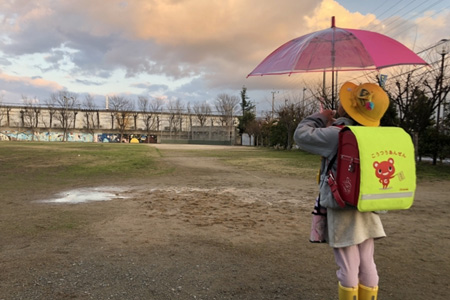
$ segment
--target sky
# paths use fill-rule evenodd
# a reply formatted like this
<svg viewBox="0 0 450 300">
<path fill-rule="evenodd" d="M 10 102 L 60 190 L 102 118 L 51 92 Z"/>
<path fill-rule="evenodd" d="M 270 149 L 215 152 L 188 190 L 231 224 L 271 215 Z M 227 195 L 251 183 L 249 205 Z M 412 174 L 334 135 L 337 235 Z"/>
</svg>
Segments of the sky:
<svg viewBox="0 0 450 300">
<path fill-rule="evenodd" d="M 4 104 L 22 105 L 24 99 L 34 99 L 35 103 L 44 105 L 53 93 L 64 90 L 77 94 L 81 102 L 87 94 L 93 96 L 99 108 L 105 108 L 105 97 L 119 95 L 134 101 L 140 96 L 162 99 L 166 103 L 179 100 L 184 105 L 207 102 L 213 105 L 218 95 L 223 93 L 239 97 L 243 86 L 247 87 L 247 94 L 260 114 L 270 109 L 272 99 L 278 103 L 300 92 L 309 80 L 318 80 L 303 74 L 251 77 L 246 77 L 265 57 L 285 42 L 308 33 L 328 28 L 331 24 L 331 16 L 335 16 L 338 27 L 376 31 L 398 40 L 417 53 L 431 47 L 443 39 L 450 39 L 450 0 L 384 0 L 376 1 L 354 0 L 161 0 L 0 0 L 0 101 Z"/>
</svg>

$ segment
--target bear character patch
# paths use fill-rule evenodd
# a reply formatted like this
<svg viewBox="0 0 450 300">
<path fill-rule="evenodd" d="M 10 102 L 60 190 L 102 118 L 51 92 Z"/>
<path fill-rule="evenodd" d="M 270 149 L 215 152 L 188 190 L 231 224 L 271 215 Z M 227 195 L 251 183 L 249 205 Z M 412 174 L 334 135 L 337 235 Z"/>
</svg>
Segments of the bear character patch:
<svg viewBox="0 0 450 300">
<path fill-rule="evenodd" d="M 395 172 L 394 161 L 391 157 L 386 161 L 379 162 L 375 161 L 373 164 L 374 169 L 375 167 L 375 174 L 378 179 L 379 177 L 379 182 L 383 185 L 383 189 L 387 189 L 389 185 L 391 179 L 395 177 Z"/>
</svg>

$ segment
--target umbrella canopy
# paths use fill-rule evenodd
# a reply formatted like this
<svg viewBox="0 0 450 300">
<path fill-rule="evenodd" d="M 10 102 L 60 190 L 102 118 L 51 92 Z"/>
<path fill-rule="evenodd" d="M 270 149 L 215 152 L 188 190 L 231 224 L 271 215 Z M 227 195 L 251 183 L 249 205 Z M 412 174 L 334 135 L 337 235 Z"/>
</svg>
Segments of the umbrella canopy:
<svg viewBox="0 0 450 300">
<path fill-rule="evenodd" d="M 311 33 L 292 40 L 284 44 L 274 51 L 261 62 L 248 76 L 255 76 L 285 74 L 319 71 L 347 71 L 372 70 L 401 65 L 428 65 L 425 61 L 405 46 L 394 39 L 378 33 L 364 30 L 335 28 L 333 16 L 331 28 Z"/>
</svg>

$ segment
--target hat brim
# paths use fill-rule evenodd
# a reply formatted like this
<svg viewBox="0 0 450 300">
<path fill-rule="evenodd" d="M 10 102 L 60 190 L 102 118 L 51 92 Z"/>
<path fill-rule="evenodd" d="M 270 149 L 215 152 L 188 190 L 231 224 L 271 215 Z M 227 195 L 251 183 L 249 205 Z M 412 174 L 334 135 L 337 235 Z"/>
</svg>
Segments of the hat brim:
<svg viewBox="0 0 450 300">
<path fill-rule="evenodd" d="M 359 110 L 363 108 L 359 105 L 357 105 L 356 99 L 354 93 L 358 86 L 351 82 L 347 82 L 342 85 L 339 94 L 340 102 L 347 114 L 358 123 L 365 126 L 375 126 L 373 127 L 379 126 L 380 122 L 379 120 L 371 120 L 365 117 Z"/>
</svg>

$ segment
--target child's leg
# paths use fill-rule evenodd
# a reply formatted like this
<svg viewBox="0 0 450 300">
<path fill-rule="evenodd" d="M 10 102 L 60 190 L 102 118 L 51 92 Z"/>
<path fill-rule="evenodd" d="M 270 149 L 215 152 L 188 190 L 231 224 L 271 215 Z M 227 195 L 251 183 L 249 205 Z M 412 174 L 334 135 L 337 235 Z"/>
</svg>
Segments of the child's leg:
<svg viewBox="0 0 450 300">
<path fill-rule="evenodd" d="M 339 268 L 337 275 L 338 279 L 342 286 L 347 287 L 356 287 L 360 283 L 368 287 L 377 287 L 379 279 L 373 256 L 374 256 L 374 239 L 369 239 L 360 244 L 342 248 L 334 248 L 334 253 L 336 262 Z"/>
<path fill-rule="evenodd" d="M 360 260 L 359 249 L 357 245 L 341 248 L 333 248 L 336 263 L 340 269 L 336 272 L 338 280 L 343 287 L 358 287 L 359 281 L 359 272 Z"/>
<path fill-rule="evenodd" d="M 378 284 L 379 278 L 374 260 L 374 239 L 369 239 L 358 245 L 360 257 L 359 278 L 361 284 L 368 287 L 376 287 Z"/>
</svg>

